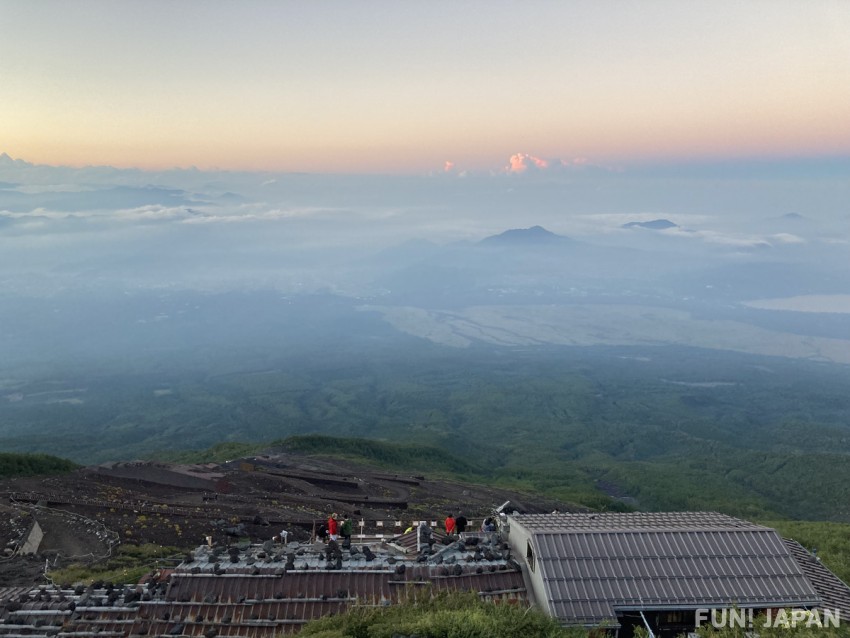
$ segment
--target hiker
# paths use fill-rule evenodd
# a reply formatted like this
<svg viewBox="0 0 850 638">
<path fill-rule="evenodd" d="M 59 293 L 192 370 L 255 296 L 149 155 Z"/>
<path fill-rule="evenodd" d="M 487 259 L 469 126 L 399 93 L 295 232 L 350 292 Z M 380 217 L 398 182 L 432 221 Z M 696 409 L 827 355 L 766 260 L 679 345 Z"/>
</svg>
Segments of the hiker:
<svg viewBox="0 0 850 638">
<path fill-rule="evenodd" d="M 483 532 L 496 532 L 496 527 L 494 519 L 491 517 L 486 517 L 482 523 L 481 530 Z"/>
<path fill-rule="evenodd" d="M 327 524 L 328 534 L 331 541 L 337 541 L 338 539 L 339 533 L 338 514 L 334 512 L 328 519 Z"/>
<path fill-rule="evenodd" d="M 446 534 L 451 536 L 455 534 L 456 526 L 456 522 L 454 516 L 450 513 L 445 520 L 444 525 L 445 523 Z"/>
<path fill-rule="evenodd" d="M 459 514 L 455 519 L 455 525 L 458 536 L 459 535 L 464 533 L 466 529 L 468 524 L 468 520 L 466 518 L 463 514 Z"/>
<path fill-rule="evenodd" d="M 353 522 L 351 519 L 350 515 L 346 515 L 339 529 L 341 535 L 343 539 L 342 546 L 343 549 L 350 549 L 351 545 L 351 538 L 353 530 Z"/>
</svg>

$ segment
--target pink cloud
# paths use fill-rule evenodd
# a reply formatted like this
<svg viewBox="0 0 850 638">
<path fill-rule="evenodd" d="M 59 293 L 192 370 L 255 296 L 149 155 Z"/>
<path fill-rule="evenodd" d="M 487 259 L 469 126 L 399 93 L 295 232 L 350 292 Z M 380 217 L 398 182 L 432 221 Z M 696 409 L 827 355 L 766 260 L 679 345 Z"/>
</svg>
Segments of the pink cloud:
<svg viewBox="0 0 850 638">
<path fill-rule="evenodd" d="M 506 168 L 507 172 L 512 173 L 522 173 L 526 171 L 530 168 L 537 169 L 545 169 L 549 167 L 549 161 L 544 159 L 539 158 L 526 153 L 518 153 L 511 156 L 509 164 Z"/>
<path fill-rule="evenodd" d="M 540 171 L 552 172 L 563 171 L 603 170 L 608 171 L 613 170 L 593 163 L 588 158 L 580 156 L 570 159 L 563 159 L 557 158 L 545 159 L 526 153 L 516 153 L 510 157 L 509 163 L 504 169 L 504 173 L 513 174 L 533 173 Z"/>
</svg>

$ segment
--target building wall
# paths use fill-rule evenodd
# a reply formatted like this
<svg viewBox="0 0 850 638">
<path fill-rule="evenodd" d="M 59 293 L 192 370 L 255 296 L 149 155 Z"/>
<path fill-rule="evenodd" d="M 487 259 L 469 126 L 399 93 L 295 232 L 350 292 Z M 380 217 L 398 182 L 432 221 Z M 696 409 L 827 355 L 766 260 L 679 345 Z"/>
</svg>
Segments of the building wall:
<svg viewBox="0 0 850 638">
<path fill-rule="evenodd" d="M 549 602 L 540 566 L 535 552 L 533 566 L 527 558 L 529 544 L 533 545 L 532 536 L 528 531 L 510 516 L 507 516 L 507 541 L 511 548 L 512 555 L 521 565 L 526 582 L 529 598 L 532 602 L 549 615 L 553 615 Z M 502 533 L 506 532 L 503 526 Z"/>
</svg>

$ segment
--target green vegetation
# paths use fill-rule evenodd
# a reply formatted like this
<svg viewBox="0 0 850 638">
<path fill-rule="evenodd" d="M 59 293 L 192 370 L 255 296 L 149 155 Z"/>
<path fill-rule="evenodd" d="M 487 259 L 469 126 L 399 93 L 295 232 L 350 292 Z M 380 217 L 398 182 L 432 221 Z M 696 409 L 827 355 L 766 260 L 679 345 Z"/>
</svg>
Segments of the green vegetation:
<svg viewBox="0 0 850 638">
<path fill-rule="evenodd" d="M 474 462 L 461 459 L 435 446 L 395 443 L 358 438 L 341 438 L 317 435 L 291 437 L 271 443 L 269 447 L 282 449 L 286 451 L 304 454 L 322 455 L 355 460 L 382 467 L 405 471 L 423 471 L 433 475 L 474 476 L 482 476 L 482 467 L 476 467 Z"/>
<path fill-rule="evenodd" d="M 307 623 L 300 634 L 314 638 L 388 638 L 414 636 L 422 638 L 512 638 L 523 636 L 547 638 L 564 637 L 581 638 L 596 634 L 583 628 L 563 627 L 540 611 L 506 604 L 496 604 L 481 601 L 475 593 L 442 593 L 430 599 L 427 592 L 419 592 L 419 596 L 397 605 L 382 607 L 359 607 L 337 616 L 329 616 Z M 847 638 L 850 634 L 850 625 L 842 622 L 839 627 L 826 626 L 820 627 L 811 622 L 793 620 L 788 616 L 788 627 L 777 621 L 780 616 L 774 616 L 765 628 L 765 617 L 754 618 L 753 623 L 761 637 L 768 638 Z M 717 629 L 706 623 L 696 632 L 702 638 L 748 638 L 753 634 L 749 628 L 729 628 Z M 635 638 L 647 638 L 648 632 L 641 627 L 636 627 Z"/>
<path fill-rule="evenodd" d="M 307 624 L 298 635 L 316 638 L 392 638 L 396 636 L 417 636 L 421 638 L 515 638 L 519 636 L 550 638 L 588 635 L 583 629 L 563 629 L 557 622 L 538 611 L 512 605 L 484 602 L 474 593 L 441 593 L 432 598 L 427 590 L 403 603 L 385 607 L 359 607 L 341 615 L 322 618 Z"/>
<path fill-rule="evenodd" d="M 753 626 L 757 631 L 753 631 L 748 628 L 714 628 L 709 623 L 698 628 L 697 633 L 700 638 L 752 638 L 755 634 L 762 638 L 847 638 L 850 634 L 850 625 L 841 617 L 839 627 L 828 625 L 818 626 L 814 619 L 795 620 L 786 614 L 787 625 L 779 615 L 773 617 L 768 621 L 765 616 L 753 618 Z M 637 630 L 634 637 L 639 638 Z"/>
<path fill-rule="evenodd" d="M 50 577 L 56 584 L 80 584 L 89 585 L 96 581 L 119 583 L 136 583 L 146 574 L 157 568 L 172 565 L 184 556 L 178 548 L 147 544 L 138 546 L 130 545 L 122 545 L 113 556 L 106 560 L 93 565 L 78 563 L 70 565 L 68 567 L 50 572 Z M 169 560 L 176 557 L 177 561 Z"/>
<path fill-rule="evenodd" d="M 60 474 L 70 472 L 81 466 L 69 460 L 45 454 L 30 454 L 0 453 L 0 477 L 26 476 Z"/>
<path fill-rule="evenodd" d="M 223 460 L 257 452 L 267 442 L 292 438 L 289 449 L 355 458 L 404 471 L 426 472 L 545 494 L 598 509 L 716 510 L 748 518 L 850 521 L 850 396 L 850 366 L 675 347 L 637 348 L 616 347 L 476 348 L 454 350 L 403 337 L 377 333 L 368 339 L 335 342 L 320 350 L 282 346 L 194 352 L 126 363 L 123 372 L 77 367 L 66 385 L 32 369 L 28 379 L 14 379 L 15 401 L 0 403 L 0 447 L 11 452 L 60 450 L 75 461 L 92 462 L 142 457 L 193 462 Z M 356 313 L 346 321 L 363 321 L 367 313 Z M 60 391 L 63 403 L 50 401 Z"/>
<path fill-rule="evenodd" d="M 163 461 L 175 463 L 197 464 L 202 463 L 220 463 L 246 456 L 257 454 L 268 446 L 259 444 L 253 444 L 231 441 L 215 445 L 205 450 L 195 451 L 169 451 L 158 453 L 155 458 Z"/>
</svg>

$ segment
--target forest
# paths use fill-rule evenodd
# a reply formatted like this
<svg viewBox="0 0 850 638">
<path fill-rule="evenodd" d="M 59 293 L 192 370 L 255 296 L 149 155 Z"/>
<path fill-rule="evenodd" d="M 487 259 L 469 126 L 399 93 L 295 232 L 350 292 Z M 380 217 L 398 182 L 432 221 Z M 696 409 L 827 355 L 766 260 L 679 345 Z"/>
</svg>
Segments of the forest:
<svg viewBox="0 0 850 638">
<path fill-rule="evenodd" d="M 0 478 L 20 476 L 33 476 L 59 474 L 71 471 L 79 467 L 79 465 L 69 460 L 46 454 L 34 454 L 0 453 Z"/>
<path fill-rule="evenodd" d="M 80 464 L 135 458 L 169 459 L 189 458 L 216 445 L 222 460 L 292 436 L 305 451 L 354 454 L 379 463 L 547 493 L 563 500 L 597 508 L 688 509 L 718 510 L 747 518 L 850 521 L 850 422 L 849 367 L 822 362 L 675 346 L 553 346 L 448 348 L 380 327 L 361 313 L 345 315 L 335 311 L 324 325 L 304 324 L 294 315 L 290 322 L 330 337 L 301 347 L 290 335 L 264 347 L 256 339 L 214 347 L 179 347 L 108 360 L 77 358 L 43 367 L 34 364 L 1 370 L 0 447 L 7 452 L 56 452 Z M 362 321 L 355 340 L 344 330 L 355 320 Z M 399 444 L 389 453 L 379 442 Z"/>
</svg>

